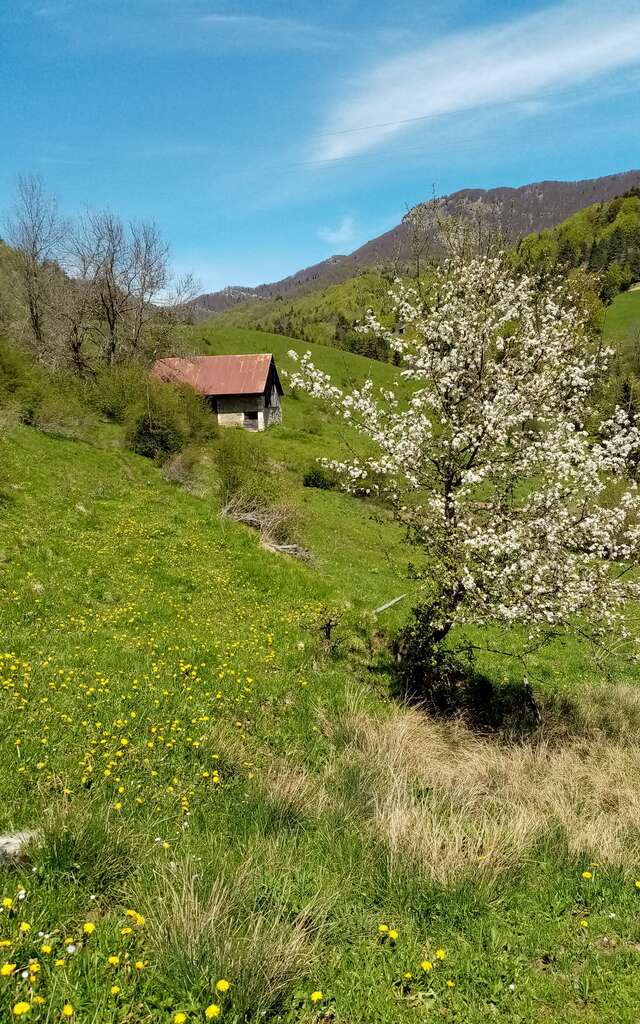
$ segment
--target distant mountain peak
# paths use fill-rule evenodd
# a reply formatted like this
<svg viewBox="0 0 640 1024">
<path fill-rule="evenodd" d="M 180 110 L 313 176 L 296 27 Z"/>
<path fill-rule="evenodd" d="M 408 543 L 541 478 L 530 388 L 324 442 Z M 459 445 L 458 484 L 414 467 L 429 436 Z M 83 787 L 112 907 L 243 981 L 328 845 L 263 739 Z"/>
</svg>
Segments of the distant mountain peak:
<svg viewBox="0 0 640 1024">
<path fill-rule="evenodd" d="M 513 242 L 530 233 L 553 227 L 581 209 L 593 204 L 609 201 L 634 187 L 640 187 L 640 170 L 630 170 L 604 177 L 574 181 L 546 180 L 517 187 L 501 186 L 489 189 L 467 188 L 436 198 L 438 205 L 448 213 L 461 212 L 469 202 L 480 202 L 496 219 L 496 223 L 508 241 Z M 310 267 L 304 268 L 279 281 L 254 287 L 229 286 L 218 291 L 201 295 L 192 303 L 193 313 L 203 318 L 253 299 L 289 298 L 343 281 L 362 271 L 396 263 L 408 252 L 408 220 L 412 212 L 428 205 L 432 200 L 427 200 L 408 211 L 397 226 L 364 244 L 348 255 L 336 254 Z"/>
</svg>

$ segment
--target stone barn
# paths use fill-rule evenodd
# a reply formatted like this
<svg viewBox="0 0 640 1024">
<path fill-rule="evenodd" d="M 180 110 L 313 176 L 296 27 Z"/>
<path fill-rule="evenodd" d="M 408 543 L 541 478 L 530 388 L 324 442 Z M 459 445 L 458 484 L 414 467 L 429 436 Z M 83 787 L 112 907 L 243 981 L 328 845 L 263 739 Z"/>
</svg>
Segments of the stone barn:
<svg viewBox="0 0 640 1024">
<path fill-rule="evenodd" d="M 185 358 L 167 358 L 157 361 L 153 368 L 153 375 L 164 381 L 190 385 L 203 396 L 217 417 L 220 426 L 240 426 L 248 430 L 262 431 L 274 423 L 282 422 L 281 398 L 283 391 L 272 354 L 241 355 L 198 356 Z"/>
</svg>

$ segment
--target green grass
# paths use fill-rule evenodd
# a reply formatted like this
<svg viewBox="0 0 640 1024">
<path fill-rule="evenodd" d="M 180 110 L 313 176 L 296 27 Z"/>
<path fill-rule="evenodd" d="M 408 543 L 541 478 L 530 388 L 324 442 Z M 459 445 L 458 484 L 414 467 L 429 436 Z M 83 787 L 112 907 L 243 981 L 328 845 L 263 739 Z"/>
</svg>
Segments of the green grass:
<svg viewBox="0 0 640 1024">
<path fill-rule="evenodd" d="M 640 289 L 634 289 L 618 295 L 607 309 L 604 324 L 604 338 L 609 344 L 625 346 L 631 339 L 637 336 L 640 331 Z"/>
<path fill-rule="evenodd" d="M 477 1024 L 493 1019 L 507 1021 L 636 1022 L 639 995 L 638 951 L 637 739 L 619 697 L 633 701 L 635 674 L 616 669 L 616 696 L 607 698 L 612 682 L 577 642 L 544 651 L 535 667 L 547 690 L 579 702 L 598 692 L 623 737 L 599 721 L 565 748 L 545 754 L 530 781 L 524 755 L 535 765 L 535 745 L 507 748 L 454 728 L 426 725 L 389 701 L 386 673 L 373 670 L 380 629 L 402 620 L 411 598 L 403 536 L 370 502 L 300 487 L 302 473 L 320 453 L 336 453 L 350 438 L 306 397 L 285 398 L 283 426 L 252 438 L 281 469 L 303 514 L 302 539 L 316 555 L 313 567 L 264 551 L 252 532 L 219 517 L 215 492 L 193 495 L 164 481 L 156 466 L 118 448 L 118 430 L 104 425 L 82 442 L 15 426 L 0 437 L 0 831 L 41 827 L 45 836 L 24 865 L 0 868 L 0 896 L 14 903 L 0 913 L 0 962 L 17 965 L 0 983 L 0 1020 L 22 999 L 32 1005 L 27 1019 L 52 1024 L 70 1002 L 77 1021 L 105 1024 L 170 1022 L 178 1011 L 199 1022 L 208 1004 L 221 1004 L 223 1021 L 255 1020 L 405 1022 L 441 1019 Z M 193 345 L 203 351 L 274 351 L 282 369 L 288 347 L 306 348 L 281 337 L 193 328 Z M 503 819 L 492 849 L 478 840 L 506 799 L 525 809 L 548 784 L 548 826 L 532 837 Z M 316 361 L 345 382 L 371 372 L 385 385 L 394 379 L 394 369 L 318 346 Z M 370 609 L 407 589 L 407 603 L 376 624 Z M 338 619 L 335 651 L 323 642 L 320 627 L 329 613 Z M 427 856 L 426 826 L 436 828 L 436 854 Z M 393 795 L 394 779 L 407 776 L 406 792 Z M 395 943 L 378 931 L 381 923 L 399 932 Z M 232 982 L 227 994 L 214 992 L 219 978 Z M 581 878 L 593 859 L 593 879 Z"/>
</svg>

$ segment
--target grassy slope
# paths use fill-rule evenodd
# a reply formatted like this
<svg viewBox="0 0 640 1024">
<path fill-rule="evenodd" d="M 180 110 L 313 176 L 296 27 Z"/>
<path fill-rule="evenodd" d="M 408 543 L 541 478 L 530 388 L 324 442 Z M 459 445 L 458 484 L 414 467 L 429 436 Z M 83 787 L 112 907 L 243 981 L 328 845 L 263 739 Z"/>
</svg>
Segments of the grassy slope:
<svg viewBox="0 0 640 1024">
<path fill-rule="evenodd" d="M 107 431 L 101 448 L 16 427 L 1 441 L 0 568 L 0 675 L 4 698 L 0 740 L 0 830 L 44 823 L 48 840 L 24 868 L 0 870 L 0 894 L 16 902 L 0 916 L 1 960 L 25 969 L 31 957 L 41 966 L 30 978 L 0 977 L 0 1020 L 17 999 L 43 995 L 28 1019 L 56 1022 L 66 1000 L 86 1022 L 169 1021 L 177 1010 L 197 1021 L 214 997 L 230 1021 L 246 1010 L 313 1020 L 402 1022 L 425 1019 L 427 1007 L 443 1018 L 479 1024 L 489 1019 L 630 1022 L 638 1018 L 636 859 L 633 844 L 623 857 L 610 836 L 636 814 L 632 785 L 626 783 L 630 751 L 591 740 L 541 770 L 573 809 L 567 825 L 515 838 L 515 816 L 495 835 L 495 848 L 478 838 L 498 813 L 478 801 L 496 790 L 508 802 L 520 774 L 518 801 L 530 800 L 537 786 L 517 749 L 501 769 L 492 743 L 481 743 L 460 777 L 469 787 L 445 796 L 440 761 L 467 747 L 463 734 L 412 736 L 433 754 L 432 779 L 409 775 L 411 794 L 376 818 L 375 808 L 412 745 L 410 737 L 390 750 L 385 720 L 405 721 L 385 705 L 385 679 L 367 674 L 358 658 L 328 656 L 317 637 L 322 605 L 352 605 L 359 615 L 405 586 L 386 564 L 386 552 L 401 542 L 391 527 L 371 520 L 370 506 L 333 493 L 301 491 L 318 567 L 312 570 L 261 550 L 252 534 L 219 519 L 214 503 L 166 485 L 153 465 L 116 449 Z M 302 397 L 285 403 L 285 424 L 254 441 L 290 464 L 292 482 L 315 455 L 341 443 L 337 430 Z M 550 685 L 580 687 L 600 676 L 582 651 L 544 656 Z M 195 329 L 206 351 L 274 350 L 283 367 L 288 340 L 240 333 L 211 334 Z M 368 368 L 387 383 L 392 369 L 319 349 L 318 362 L 346 378 Z M 416 813 L 440 820 L 442 832 L 418 857 L 411 844 L 420 827 Z M 590 785 L 609 772 L 616 781 L 593 810 Z M 233 982 L 228 997 L 214 996 L 211 983 L 223 975 Z M 397 943 L 379 940 L 379 922 L 398 927 Z M 363 719 L 373 744 L 364 748 L 353 737 Z M 602 863 L 590 880 L 580 877 L 590 857 Z M 146 915 L 144 927 L 125 917 L 128 906 Z M 216 880 L 228 887 L 217 904 L 209 892 Z M 326 997 L 315 1009 L 308 994 L 317 987 Z M 199 875 L 197 896 L 182 882 Z M 79 952 L 64 953 L 65 938 L 73 938 Z M 365 646 L 350 625 L 354 651 Z M 83 935 L 82 922 L 96 923 L 94 934 Z M 418 966 L 425 957 L 436 967 L 427 973 Z M 317 928 L 317 960 L 309 947 Z M 20 936 L 19 921 L 32 925 Z"/>
<path fill-rule="evenodd" d="M 605 320 L 604 333 L 605 339 L 610 343 L 624 343 L 640 331 L 640 289 L 635 289 L 619 295 L 607 309 Z"/>
</svg>

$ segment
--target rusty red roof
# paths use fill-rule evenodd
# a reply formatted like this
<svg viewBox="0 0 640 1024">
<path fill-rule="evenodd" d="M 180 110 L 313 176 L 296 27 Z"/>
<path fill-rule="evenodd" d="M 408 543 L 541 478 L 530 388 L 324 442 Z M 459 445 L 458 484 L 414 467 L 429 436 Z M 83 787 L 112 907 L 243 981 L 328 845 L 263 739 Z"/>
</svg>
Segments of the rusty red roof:
<svg viewBox="0 0 640 1024">
<path fill-rule="evenodd" d="M 197 356 L 185 358 L 172 357 L 158 360 L 153 367 L 153 374 L 160 379 L 169 382 L 188 384 L 201 394 L 211 396 L 226 396 L 244 394 L 260 394 L 264 392 L 272 363 L 274 371 L 276 387 L 281 395 L 282 391 L 272 354 L 248 354 L 241 355 Z"/>
</svg>

